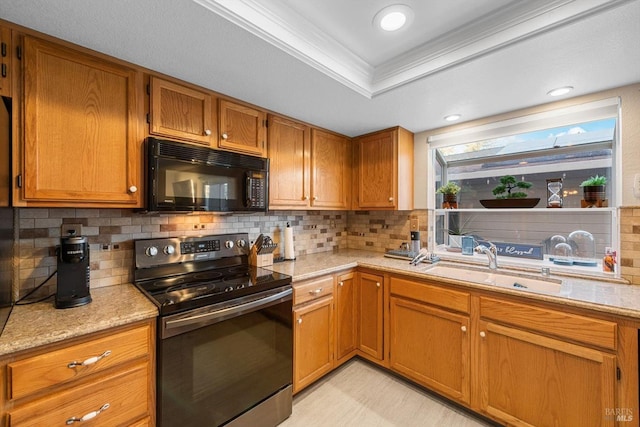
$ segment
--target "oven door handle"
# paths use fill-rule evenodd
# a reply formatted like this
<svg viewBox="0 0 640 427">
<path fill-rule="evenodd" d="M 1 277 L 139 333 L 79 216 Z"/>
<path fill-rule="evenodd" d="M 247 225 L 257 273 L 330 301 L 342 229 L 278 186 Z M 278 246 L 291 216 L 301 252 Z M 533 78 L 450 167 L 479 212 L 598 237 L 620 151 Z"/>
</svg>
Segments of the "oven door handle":
<svg viewBox="0 0 640 427">
<path fill-rule="evenodd" d="M 282 299 L 292 295 L 293 291 L 291 287 L 285 290 L 272 295 L 241 304 L 219 309 L 214 311 L 173 320 L 167 320 L 165 323 L 165 329 L 181 328 L 190 325 L 196 324 L 200 325 L 213 323 L 263 308 L 268 306 L 275 302 L 278 302 Z"/>
</svg>

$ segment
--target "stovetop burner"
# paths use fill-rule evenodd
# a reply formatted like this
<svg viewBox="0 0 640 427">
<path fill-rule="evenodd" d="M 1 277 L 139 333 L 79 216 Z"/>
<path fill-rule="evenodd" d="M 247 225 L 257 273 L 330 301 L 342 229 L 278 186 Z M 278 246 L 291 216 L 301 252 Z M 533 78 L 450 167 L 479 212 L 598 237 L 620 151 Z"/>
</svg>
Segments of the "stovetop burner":
<svg viewBox="0 0 640 427">
<path fill-rule="evenodd" d="M 248 241 L 248 236 L 243 233 L 234 235 L 139 240 L 135 242 L 136 258 L 135 285 L 158 306 L 161 316 L 204 306 L 283 286 L 291 283 L 291 276 L 248 265 L 248 257 L 242 243 Z"/>
<path fill-rule="evenodd" d="M 290 276 L 281 274 L 257 267 L 244 266 L 243 268 L 238 267 L 235 274 L 228 275 L 224 272 L 215 272 L 218 274 L 188 273 L 182 276 L 136 283 L 138 287 L 159 307 L 161 315 L 172 313 L 211 304 L 278 287 L 291 282 Z M 211 280 L 203 280 L 204 277 L 211 277 Z"/>
</svg>

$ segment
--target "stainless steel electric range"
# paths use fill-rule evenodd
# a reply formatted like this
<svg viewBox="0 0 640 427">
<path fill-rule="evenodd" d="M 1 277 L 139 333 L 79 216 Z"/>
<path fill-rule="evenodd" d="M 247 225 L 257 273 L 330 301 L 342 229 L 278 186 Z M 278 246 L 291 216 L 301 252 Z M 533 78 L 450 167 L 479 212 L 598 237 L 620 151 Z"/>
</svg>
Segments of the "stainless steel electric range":
<svg viewBox="0 0 640 427">
<path fill-rule="evenodd" d="M 135 240 L 135 284 L 159 308 L 157 350 L 157 425 L 162 427 L 175 426 L 275 426 L 291 414 L 293 333 L 291 276 L 252 266 L 248 262 L 248 233 Z"/>
</svg>

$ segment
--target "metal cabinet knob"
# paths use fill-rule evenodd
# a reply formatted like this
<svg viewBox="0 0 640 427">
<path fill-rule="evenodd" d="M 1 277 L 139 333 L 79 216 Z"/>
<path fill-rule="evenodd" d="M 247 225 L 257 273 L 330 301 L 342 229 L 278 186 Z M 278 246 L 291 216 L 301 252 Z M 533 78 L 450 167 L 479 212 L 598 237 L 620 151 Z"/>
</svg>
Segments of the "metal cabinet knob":
<svg viewBox="0 0 640 427">
<path fill-rule="evenodd" d="M 228 138 L 228 134 L 226 133 L 222 133 L 222 136 L 221 134 L 222 139 L 227 140 Z"/>
<path fill-rule="evenodd" d="M 315 196 L 313 198 L 314 201 L 318 200 L 318 198 L 319 197 Z"/>
<path fill-rule="evenodd" d="M 381 287 L 381 283 L 380 282 L 376 282 L 376 287 L 379 288 Z"/>
<path fill-rule="evenodd" d="M 340 285 L 342 287 L 344 283 L 342 282 L 344 281 L 340 281 L 339 283 L 339 287 Z"/>
<path fill-rule="evenodd" d="M 304 200 L 309 200 L 309 197 L 308 196 L 304 196 L 303 199 Z"/>
<path fill-rule="evenodd" d="M 302 318 L 298 318 L 297 323 L 300 324 L 302 323 Z"/>
<path fill-rule="evenodd" d="M 484 338 L 486 337 L 486 333 L 483 331 L 480 332 L 480 337 Z"/>
<path fill-rule="evenodd" d="M 132 193 L 136 193 L 138 189 L 137 188 L 135 185 L 133 185 L 129 187 L 129 192 Z"/>
<path fill-rule="evenodd" d="M 205 129 L 204 132 L 204 133 L 206 136 L 210 136 L 212 133 L 213 132 L 209 129 Z"/>
<path fill-rule="evenodd" d="M 461 330 L 462 332 L 466 332 L 467 331 L 467 327 L 463 325 L 462 327 L 461 325 Z"/>
</svg>

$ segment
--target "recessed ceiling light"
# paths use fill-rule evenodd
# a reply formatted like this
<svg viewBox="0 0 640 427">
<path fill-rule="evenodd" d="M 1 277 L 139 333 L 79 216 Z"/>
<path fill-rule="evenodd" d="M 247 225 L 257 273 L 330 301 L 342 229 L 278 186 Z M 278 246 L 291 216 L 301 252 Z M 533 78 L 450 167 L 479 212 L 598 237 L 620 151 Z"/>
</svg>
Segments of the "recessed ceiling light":
<svg viewBox="0 0 640 427">
<path fill-rule="evenodd" d="M 444 117 L 444 121 L 445 120 L 450 122 L 459 120 L 462 116 L 459 114 L 452 114 Z"/>
<path fill-rule="evenodd" d="M 374 27 L 379 28 L 385 31 L 390 32 L 396 31 L 411 24 L 414 15 L 412 9 L 408 6 L 400 4 L 389 6 L 383 9 L 376 14 L 373 21 Z"/>
<path fill-rule="evenodd" d="M 568 93 L 573 90 L 573 86 L 566 86 L 554 89 L 553 89 L 546 93 L 550 96 L 560 96 Z"/>
</svg>

